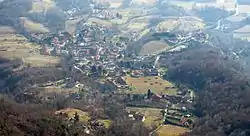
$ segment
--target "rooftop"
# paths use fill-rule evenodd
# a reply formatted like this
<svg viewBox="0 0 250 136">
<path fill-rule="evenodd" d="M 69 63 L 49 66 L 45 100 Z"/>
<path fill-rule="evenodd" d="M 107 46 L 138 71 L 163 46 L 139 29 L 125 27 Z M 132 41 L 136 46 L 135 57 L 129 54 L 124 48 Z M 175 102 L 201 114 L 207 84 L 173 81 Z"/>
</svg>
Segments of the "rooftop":
<svg viewBox="0 0 250 136">
<path fill-rule="evenodd" d="M 235 22 L 242 21 L 248 17 L 248 16 L 241 14 L 237 15 L 233 15 L 227 18 L 226 19 L 230 21 Z"/>
<path fill-rule="evenodd" d="M 234 33 L 250 33 L 250 25 L 246 25 L 234 31 Z"/>
</svg>

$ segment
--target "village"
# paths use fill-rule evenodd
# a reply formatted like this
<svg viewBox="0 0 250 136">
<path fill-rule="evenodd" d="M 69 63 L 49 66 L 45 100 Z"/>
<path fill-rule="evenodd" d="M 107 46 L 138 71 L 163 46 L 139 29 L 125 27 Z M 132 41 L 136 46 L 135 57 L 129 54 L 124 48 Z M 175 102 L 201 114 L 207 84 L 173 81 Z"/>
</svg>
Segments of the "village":
<svg viewBox="0 0 250 136">
<path fill-rule="evenodd" d="M 195 98 L 194 91 L 185 86 L 173 83 L 163 77 L 168 72 L 168 68 L 160 64 L 159 60 L 164 59 L 165 54 L 174 54 L 192 46 L 196 46 L 201 44 L 210 44 L 208 41 L 208 35 L 199 30 L 187 32 L 178 31 L 173 32 L 151 28 L 149 32 L 159 41 L 169 45 L 169 48 L 164 49 L 154 53 L 141 55 L 137 55 L 128 51 L 127 47 L 141 39 L 140 31 L 125 31 L 121 32 L 117 27 L 104 25 L 92 20 L 85 19 L 77 24 L 77 28 L 74 34 L 63 31 L 56 33 L 52 33 L 41 37 L 38 41 L 41 46 L 40 51 L 42 55 L 58 56 L 62 58 L 64 64 L 68 71 L 72 71 L 80 76 L 93 79 L 101 86 L 102 90 L 93 90 L 83 82 L 79 81 L 73 81 L 70 77 L 54 82 L 48 81 L 47 83 L 38 85 L 40 87 L 45 87 L 56 86 L 62 88 L 74 88 L 80 91 L 75 91 L 69 93 L 69 97 L 77 101 L 82 99 L 84 90 L 90 90 L 90 101 L 94 103 L 98 96 L 110 94 L 123 97 L 127 106 L 126 110 L 130 119 L 145 122 L 150 129 L 167 124 L 183 127 L 187 129 L 192 129 L 195 118 L 191 112 L 194 99 Z M 120 19 L 123 17 L 116 10 L 108 9 L 92 3 L 92 12 L 88 18 L 95 18 L 105 20 Z M 68 11 L 68 20 L 79 18 L 74 15 L 77 10 Z M 89 133 L 89 129 L 86 129 L 87 133 Z"/>
<path fill-rule="evenodd" d="M 115 29 L 108 28 L 94 23 L 83 22 L 75 34 L 71 35 L 66 32 L 60 32 L 56 34 L 52 34 L 47 36 L 41 40 L 42 47 L 40 51 L 41 54 L 48 55 L 65 57 L 70 59 L 71 68 L 68 70 L 76 71 L 80 74 L 97 80 L 100 85 L 111 85 L 115 95 L 125 95 L 126 105 L 129 107 L 128 112 L 128 117 L 133 120 L 147 121 L 151 115 L 147 115 L 129 108 L 133 107 L 144 108 L 142 107 L 162 109 L 156 113 L 163 115 L 158 119 L 161 124 L 171 124 L 188 128 L 192 128 L 194 120 L 192 113 L 187 110 L 194 100 L 195 95 L 193 91 L 184 86 L 176 85 L 163 79 L 163 76 L 167 73 L 167 68 L 161 67 L 158 64 L 158 60 L 166 53 L 173 53 L 178 52 L 190 46 L 189 43 L 194 41 L 201 42 L 206 42 L 207 36 L 200 32 L 178 33 L 173 37 L 169 38 L 165 36 L 162 37 L 163 40 L 173 45 L 171 48 L 158 54 L 154 54 L 141 56 L 129 55 L 126 49 L 129 43 L 136 41 L 139 34 L 133 33 L 134 36 L 129 37 L 125 34 L 121 34 Z M 64 87 L 72 87 L 79 88 L 79 90 L 86 90 L 91 89 L 77 81 L 73 83 L 73 86 L 67 86 L 67 82 L 72 81 L 68 78 L 55 83 L 49 82 L 40 86 L 46 87 L 53 85 Z M 81 99 L 81 94 L 73 92 L 70 96 L 76 100 Z M 101 17 L 103 13 L 99 13 L 95 10 L 93 15 Z M 116 13 L 111 14 L 105 14 L 111 16 L 112 19 Z M 92 96 L 96 96 L 94 92 Z"/>
</svg>

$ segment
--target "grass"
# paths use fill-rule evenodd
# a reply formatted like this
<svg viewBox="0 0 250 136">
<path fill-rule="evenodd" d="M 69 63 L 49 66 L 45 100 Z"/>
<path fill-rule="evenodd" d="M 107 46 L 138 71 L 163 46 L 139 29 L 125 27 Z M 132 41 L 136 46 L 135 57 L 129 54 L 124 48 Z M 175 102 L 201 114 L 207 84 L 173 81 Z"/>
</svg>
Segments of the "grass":
<svg viewBox="0 0 250 136">
<path fill-rule="evenodd" d="M 5 27 L 0 27 L 0 47 L 5 47 L 9 48 L 5 51 L 0 51 L 0 56 L 4 58 L 11 59 L 17 59 L 15 58 L 21 59 L 23 60 L 25 64 L 29 64 L 32 67 L 40 67 L 53 66 L 58 65 L 60 60 L 59 57 L 48 56 L 40 55 L 39 52 L 39 45 L 38 45 L 28 42 L 28 40 L 24 37 L 20 35 L 18 35 L 14 33 L 11 33 L 3 34 L 8 31 L 9 32 L 13 31 L 14 30 L 9 30 Z"/>
<path fill-rule="evenodd" d="M 169 31 L 173 30 L 178 27 L 179 23 L 177 20 L 168 19 L 168 20 L 163 21 L 158 24 L 156 28 L 159 30 L 171 30 Z"/>
<path fill-rule="evenodd" d="M 11 27 L 7 26 L 0 26 L 0 34 L 15 34 L 15 30 Z M 2 38 L 1 36 L 0 38 Z"/>
<path fill-rule="evenodd" d="M 99 121 L 98 119 L 98 122 L 103 123 L 105 127 L 105 128 L 109 128 L 112 122 L 111 120 L 104 120 L 100 119 Z"/>
<path fill-rule="evenodd" d="M 146 29 L 141 32 L 139 38 L 140 36 L 140 38 L 144 36 L 150 32 L 150 29 Z"/>
<path fill-rule="evenodd" d="M 193 5 L 193 2 L 190 2 L 186 1 L 188 2 L 176 0 L 175 1 L 171 1 L 170 3 L 179 7 L 181 7 L 188 10 L 192 9 Z"/>
<path fill-rule="evenodd" d="M 55 86 L 51 86 L 47 87 L 37 87 L 29 88 L 29 90 L 35 90 L 37 94 L 38 91 L 38 96 L 40 97 L 49 96 L 53 96 L 59 94 L 63 94 L 61 95 L 67 96 L 73 93 L 79 92 L 78 91 L 78 89 L 70 88 L 63 88 Z"/>
<path fill-rule="evenodd" d="M 120 8 L 118 7 L 122 6 L 123 0 L 111 0 L 110 3 L 110 7 L 113 8 Z"/>
<path fill-rule="evenodd" d="M 79 116 L 79 120 L 82 122 L 83 122 L 87 123 L 88 121 L 89 119 L 90 121 L 90 117 L 88 113 L 78 109 L 70 108 L 65 108 L 67 109 L 63 109 L 58 111 L 57 110 L 55 114 L 57 114 L 62 113 L 67 115 L 69 119 L 70 118 L 74 118 L 76 112 Z"/>
<path fill-rule="evenodd" d="M 165 20 L 161 22 L 157 25 L 157 30 L 170 30 L 170 31 L 175 29 L 179 29 L 185 31 L 192 31 L 200 29 L 203 29 L 205 27 L 205 23 L 200 19 L 196 17 L 185 16 L 183 17 L 173 17 L 169 19 Z"/>
<path fill-rule="evenodd" d="M 153 6 L 155 3 L 156 5 L 155 0 L 136 0 L 135 3 L 138 4 L 145 4 Z"/>
<path fill-rule="evenodd" d="M 32 32 L 35 33 L 48 33 L 49 31 L 50 30 L 42 25 L 43 24 L 36 23 L 28 19 L 29 18 L 22 17 L 21 20 L 23 21 L 23 25 L 26 30 L 32 33 Z"/>
<path fill-rule="evenodd" d="M 165 125 L 163 126 L 162 126 L 158 129 L 156 133 L 159 135 L 157 136 L 179 136 L 185 133 L 186 132 L 190 131 L 186 128 L 181 127 L 172 125 Z"/>
<path fill-rule="evenodd" d="M 154 127 L 157 127 L 161 125 L 163 121 L 163 117 L 161 113 L 161 110 L 163 109 L 151 108 L 142 108 L 132 107 L 128 107 L 127 106 L 126 111 L 132 111 L 139 112 L 139 113 L 144 115 L 145 117 L 145 121 L 143 122 L 147 128 L 152 129 L 154 129 Z"/>
<path fill-rule="evenodd" d="M 46 9 L 47 10 L 54 7 L 55 5 L 54 1 L 52 0 L 45 0 L 39 1 L 41 0 L 37 1 L 39 0 L 35 1 L 33 1 L 32 10 L 29 12 L 44 12 L 44 9 L 46 13 Z"/>
<path fill-rule="evenodd" d="M 144 55 L 153 54 L 157 53 L 163 50 L 165 50 L 169 48 L 169 45 L 164 42 L 160 41 L 151 41 L 147 43 L 142 46 L 142 51 L 141 49 L 140 55 Z"/>
<path fill-rule="evenodd" d="M 89 18 L 88 21 L 90 23 L 96 23 L 96 24 L 108 27 L 111 27 L 113 24 L 109 21 L 96 18 L 92 17 L 93 18 Z"/>
<path fill-rule="evenodd" d="M 171 83 L 167 81 L 162 79 L 162 78 L 157 76 L 143 77 L 136 78 L 128 76 L 125 77 L 126 82 L 132 89 L 132 91 L 127 91 L 127 93 L 134 94 L 146 94 L 149 88 L 154 93 L 161 93 L 169 95 L 176 95 L 177 93 L 177 88 L 171 88 L 175 86 Z"/>
<path fill-rule="evenodd" d="M 31 56 L 24 58 L 24 62 L 34 67 L 49 67 L 54 66 L 58 64 L 59 64 L 60 59 L 59 58 L 59 57 L 50 56 L 40 55 L 38 54 L 34 56 Z"/>
<path fill-rule="evenodd" d="M 137 22 L 139 23 L 136 22 L 134 23 L 130 23 L 128 24 L 127 29 L 129 29 L 133 31 L 138 30 L 139 30 L 139 31 L 144 29 L 148 24 L 146 23 L 141 23 Z"/>
</svg>

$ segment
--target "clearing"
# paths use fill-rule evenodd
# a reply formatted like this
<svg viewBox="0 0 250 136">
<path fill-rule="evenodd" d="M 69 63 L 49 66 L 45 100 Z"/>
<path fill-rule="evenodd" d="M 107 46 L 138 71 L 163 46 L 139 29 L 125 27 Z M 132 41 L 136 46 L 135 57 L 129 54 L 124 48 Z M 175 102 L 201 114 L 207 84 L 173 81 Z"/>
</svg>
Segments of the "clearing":
<svg viewBox="0 0 250 136">
<path fill-rule="evenodd" d="M 88 122 L 90 119 L 90 117 L 88 113 L 78 109 L 70 108 L 65 108 L 67 109 L 63 109 L 55 112 L 56 115 L 61 114 L 66 114 L 68 119 L 73 118 L 74 118 L 76 112 L 79 116 L 79 120 L 85 123 L 89 123 Z"/>
<path fill-rule="evenodd" d="M 154 93 L 159 94 L 161 93 L 169 95 L 176 95 L 177 93 L 177 89 L 173 84 L 168 81 L 165 80 L 160 77 L 156 76 L 140 77 L 136 78 L 134 77 L 126 76 L 125 78 L 126 82 L 130 87 L 132 90 L 127 92 L 127 93 L 134 94 L 146 94 L 149 88 Z"/>
<path fill-rule="evenodd" d="M 142 108 L 132 107 L 128 107 L 127 106 L 126 111 L 130 112 L 128 111 L 138 112 L 143 115 L 145 116 L 145 121 L 143 122 L 147 128 L 152 129 L 161 125 L 163 121 L 163 117 L 161 112 L 162 110 L 163 109 L 151 108 Z"/>
<path fill-rule="evenodd" d="M 160 127 L 156 132 L 158 135 L 159 136 L 180 136 L 180 135 L 185 133 L 190 131 L 189 130 L 189 129 L 177 126 L 171 125 L 164 125 Z"/>
<path fill-rule="evenodd" d="M 169 49 L 170 46 L 164 42 L 162 41 L 151 41 L 143 45 L 141 50 L 140 55 L 142 55 L 155 54 L 167 49 Z"/>
<path fill-rule="evenodd" d="M 112 122 L 111 120 L 105 119 L 98 119 L 97 121 L 103 124 L 104 124 L 105 129 L 106 128 L 109 128 L 111 126 Z"/>
</svg>

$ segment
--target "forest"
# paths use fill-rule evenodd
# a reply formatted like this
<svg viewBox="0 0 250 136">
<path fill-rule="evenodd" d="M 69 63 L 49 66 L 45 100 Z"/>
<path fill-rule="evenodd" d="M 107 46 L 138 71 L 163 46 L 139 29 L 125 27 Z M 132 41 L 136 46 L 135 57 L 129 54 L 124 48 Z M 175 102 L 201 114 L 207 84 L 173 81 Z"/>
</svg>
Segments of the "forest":
<svg viewBox="0 0 250 136">
<path fill-rule="evenodd" d="M 248 97 L 250 93 L 249 75 L 243 70 L 239 63 L 230 59 L 215 49 L 212 48 L 202 47 L 199 48 L 191 49 L 187 51 L 177 54 L 172 57 L 171 61 L 166 62 L 170 67 L 168 72 L 164 77 L 180 83 L 185 84 L 197 91 L 196 92 L 197 97 L 194 105 L 195 113 L 199 118 L 192 132 L 186 135 L 199 136 L 246 136 L 250 134 L 250 118 L 249 114 L 250 110 L 250 102 Z"/>
</svg>

